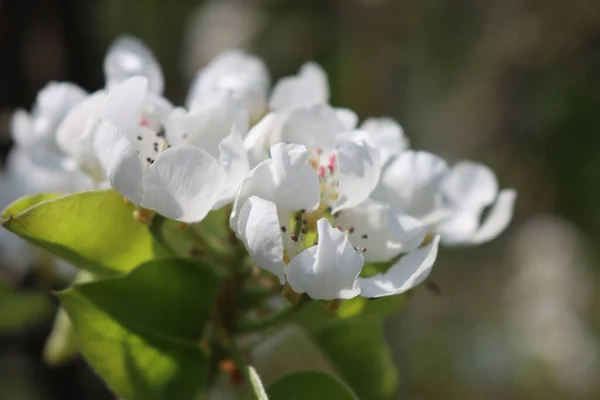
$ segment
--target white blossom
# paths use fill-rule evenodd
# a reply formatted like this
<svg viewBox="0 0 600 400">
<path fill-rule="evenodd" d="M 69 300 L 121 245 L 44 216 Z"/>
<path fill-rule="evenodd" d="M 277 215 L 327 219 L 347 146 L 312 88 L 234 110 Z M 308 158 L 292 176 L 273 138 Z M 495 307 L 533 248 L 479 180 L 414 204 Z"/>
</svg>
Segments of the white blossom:
<svg viewBox="0 0 600 400">
<path fill-rule="evenodd" d="M 316 299 L 350 298 L 359 295 L 374 297 L 400 293 L 419 282 L 412 274 L 393 274 L 388 279 L 397 290 L 393 291 L 383 284 L 379 293 L 376 285 L 363 293 L 358 278 L 367 256 L 370 261 L 387 261 L 399 255 L 415 250 L 423 240 L 427 232 L 420 222 L 406 215 L 400 215 L 384 204 L 358 201 L 358 205 L 333 214 L 337 196 L 331 196 L 338 188 L 326 179 L 338 169 L 337 158 L 344 152 L 330 154 L 325 165 L 312 157 L 306 146 L 280 143 L 271 148 L 271 157 L 255 167 L 241 185 L 236 198 L 229 224 L 247 248 L 254 262 L 277 276 L 282 284 L 287 281 L 294 291 L 303 292 Z M 374 151 L 368 158 L 360 152 L 349 152 L 353 171 L 368 170 L 370 156 L 378 152 Z M 416 271 L 426 269 L 418 257 L 405 255 L 403 264 L 395 268 L 403 271 L 412 268 Z M 357 182 L 362 175 L 367 182 L 371 175 L 358 173 L 351 176 Z M 437 238 L 427 251 L 437 250 Z M 361 146 L 361 143 L 350 142 L 352 146 Z M 345 162 L 342 155 L 339 168 Z M 343 180 L 345 175 L 339 175 L 337 179 Z"/>
<path fill-rule="evenodd" d="M 204 150 L 189 144 L 183 144 L 171 147 L 162 136 L 160 119 L 154 119 L 157 115 L 144 106 L 148 96 L 147 79 L 142 77 L 135 77 L 129 79 L 111 90 L 98 114 L 99 118 L 93 130 L 93 146 L 99 161 L 103 168 L 112 187 L 136 205 L 155 211 L 169 218 L 185 222 L 196 222 L 202 220 L 220 198 L 225 179 L 226 172 L 214 157 Z"/>
</svg>

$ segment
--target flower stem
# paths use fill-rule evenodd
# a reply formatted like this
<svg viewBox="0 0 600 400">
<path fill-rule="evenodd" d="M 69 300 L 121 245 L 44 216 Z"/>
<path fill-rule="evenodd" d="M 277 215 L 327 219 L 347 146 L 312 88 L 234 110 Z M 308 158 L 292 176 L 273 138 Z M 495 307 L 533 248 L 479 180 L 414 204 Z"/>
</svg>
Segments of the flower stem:
<svg viewBox="0 0 600 400">
<path fill-rule="evenodd" d="M 297 303 L 278 311 L 263 319 L 240 324 L 236 327 L 235 331 L 238 333 L 245 333 L 263 330 L 285 320 L 301 310 L 311 303 L 311 299 L 305 294 L 303 294 Z"/>
</svg>

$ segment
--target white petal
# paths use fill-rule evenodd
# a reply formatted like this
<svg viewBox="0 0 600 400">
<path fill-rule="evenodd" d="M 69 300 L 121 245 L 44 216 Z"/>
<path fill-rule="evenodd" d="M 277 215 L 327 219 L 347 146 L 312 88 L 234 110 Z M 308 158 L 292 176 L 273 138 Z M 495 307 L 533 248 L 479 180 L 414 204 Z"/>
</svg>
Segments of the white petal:
<svg viewBox="0 0 600 400">
<path fill-rule="evenodd" d="M 248 152 L 251 165 L 256 166 L 261 162 L 269 158 L 269 150 L 272 145 L 282 142 L 282 130 L 285 123 L 289 117 L 289 112 L 285 111 L 278 111 L 269 113 L 250 129 L 244 140 L 245 147 Z"/>
<path fill-rule="evenodd" d="M 244 147 L 248 153 L 251 164 L 255 166 L 269 157 L 270 138 L 273 132 L 280 130 L 280 125 L 278 115 L 275 113 L 269 113 L 250 129 L 244 140 Z"/>
<path fill-rule="evenodd" d="M 343 126 L 346 131 L 351 131 L 355 129 L 357 125 L 359 119 L 357 114 L 353 110 L 346 108 L 334 108 L 338 119 Z"/>
<path fill-rule="evenodd" d="M 140 39 L 130 36 L 122 36 L 113 42 L 109 49 L 104 61 L 104 71 L 107 87 L 110 88 L 121 83 L 134 76 L 143 76 L 147 78 L 149 82 L 149 90 L 154 93 L 161 94 L 164 87 L 164 80 L 161 68 L 156 58 L 144 43 Z"/>
<path fill-rule="evenodd" d="M 319 148 L 330 148 L 334 145 L 337 134 L 346 130 L 340 121 L 335 110 L 327 104 L 317 104 L 312 106 L 297 109 L 292 112 L 283 124 L 281 132 L 281 141 L 289 143 L 301 144 L 312 150 Z"/>
<path fill-rule="evenodd" d="M 139 205 L 142 200 L 143 191 L 142 187 L 142 167 L 136 149 L 126 133 L 119 127 L 109 121 L 100 121 L 94 130 L 93 137 L 93 147 L 100 162 L 112 187 L 123 196 L 127 198 L 134 203 Z"/>
<path fill-rule="evenodd" d="M 283 253 L 283 243 L 281 235 L 281 226 L 278 217 L 276 205 L 272 202 L 253 196 L 245 201 L 241 209 L 236 231 L 237 235 L 241 238 L 252 259 L 255 263 L 278 277 L 281 284 L 285 284 Z"/>
<path fill-rule="evenodd" d="M 352 298 L 358 295 L 361 289 L 357 278 L 363 266 L 364 262 L 362 255 L 358 253 L 348 239 L 347 235 L 331 225 L 326 219 L 322 218 L 317 223 L 319 244 L 304 251 L 294 258 L 286 268 L 286 277 L 293 290 L 299 293 L 307 293 L 311 298 L 329 300 L 337 298 L 344 299 Z"/>
<path fill-rule="evenodd" d="M 326 72 L 317 64 L 313 62 L 307 62 L 301 68 L 297 75 L 285 77 L 278 81 L 274 88 L 269 102 L 269 106 L 272 110 L 276 110 L 286 108 L 292 108 L 308 106 L 321 103 L 327 103 L 329 99 L 329 87 Z"/>
<path fill-rule="evenodd" d="M 144 193 L 141 205 L 146 208 L 154 210 L 166 217 L 188 223 L 198 222 L 204 218 L 218 200 L 224 183 L 225 172 L 215 159 L 202 149 L 189 145 L 181 145 L 166 150 L 159 155 L 151 166 L 147 169 L 143 182 Z"/>
<path fill-rule="evenodd" d="M 394 119 L 385 117 L 379 118 L 369 118 L 362 123 L 360 129 L 367 132 L 370 140 L 380 151 L 382 164 L 385 164 L 392 157 L 400 154 L 405 150 L 409 148 L 409 141 L 405 135 L 403 129 Z"/>
<path fill-rule="evenodd" d="M 486 219 L 478 230 L 471 239 L 472 244 L 480 244 L 492 240 L 505 230 L 512 218 L 516 197 L 516 191 L 512 189 L 503 189 L 500 193 L 495 203 L 489 213 Z"/>
<path fill-rule="evenodd" d="M 129 138 L 121 128 L 109 121 L 100 121 L 94 129 L 93 138 L 93 146 L 99 161 L 103 168 L 107 178 L 113 188 L 123 196 L 127 198 L 137 205 L 142 201 L 142 167 L 136 150 Z"/>
<path fill-rule="evenodd" d="M 30 116 L 22 110 L 18 110 L 14 115 L 11 128 L 13 137 L 16 143 L 22 146 L 38 145 L 43 141 L 47 141 L 47 144 L 53 144 L 57 127 L 61 122 L 67 113 L 75 106 L 86 98 L 87 94 L 85 91 L 76 85 L 64 82 L 49 82 L 38 94 Z"/>
<path fill-rule="evenodd" d="M 277 204 L 278 209 L 286 211 L 297 211 L 303 209 L 311 211 L 317 208 L 320 202 L 320 185 L 318 175 L 314 169 L 308 162 L 309 155 L 307 150 L 304 146 L 279 143 L 271 148 L 271 159 L 265 160 L 252 170 L 241 184 L 236 197 L 230 220 L 231 227 L 235 230 L 240 209 L 245 200 L 254 195 L 273 202 Z"/>
<path fill-rule="evenodd" d="M 492 204 L 498 194 L 498 183 L 494 174 L 487 166 L 480 164 L 466 161 L 462 161 L 454 165 L 441 184 L 441 189 L 444 200 L 454 206 L 480 209 Z"/>
<path fill-rule="evenodd" d="M 267 94 L 270 83 L 269 73 L 265 65 L 260 58 L 238 50 L 230 50 L 221 53 L 202 70 L 197 75 L 192 84 L 186 103 L 189 109 L 197 102 L 220 92 L 227 92 L 244 105 L 250 117 L 254 121 L 258 120 L 265 111 Z"/>
<path fill-rule="evenodd" d="M 102 106 L 97 113 L 97 118 L 110 120 L 116 125 L 120 127 L 128 134 L 135 132 L 138 125 L 141 112 L 144 101 L 147 97 L 148 91 L 148 78 L 137 76 L 128 79 L 120 84 L 116 85 L 111 89 Z"/>
<path fill-rule="evenodd" d="M 416 286 L 425 280 L 429 274 L 436 258 L 439 240 L 439 236 L 436 236 L 428 245 L 413 251 L 405 255 L 384 274 L 377 274 L 368 278 L 359 278 L 362 289 L 360 293 L 362 297 L 371 298 L 400 294 L 409 290 Z"/>
<path fill-rule="evenodd" d="M 247 154 L 244 148 L 244 143 L 240 134 L 237 129 L 233 128 L 231 134 L 222 141 L 219 146 L 219 163 L 224 167 L 226 175 L 225 181 L 219 201 L 214 207 L 214 210 L 223 206 L 223 205 L 231 203 L 234 199 L 240 185 L 247 175 L 250 169 Z"/>
<path fill-rule="evenodd" d="M 390 260 L 402 253 L 414 250 L 422 243 L 427 233 L 427 226 L 411 216 L 393 210 L 387 204 L 369 201 L 357 207 L 342 211 L 335 218 L 335 224 L 346 231 L 351 231 L 348 236 L 354 246 L 359 250 L 366 249 L 363 256 L 367 262 L 382 262 Z"/>
<path fill-rule="evenodd" d="M 167 138 L 170 144 L 176 145 L 184 143 L 188 143 L 203 149 L 217 159 L 219 155 L 219 145 L 235 128 L 238 134 L 245 135 L 248 128 L 248 118 L 244 108 L 227 93 L 222 93 L 195 103 L 192 109 L 187 114 L 181 109 L 176 109 L 170 116 L 167 122 Z"/>
<path fill-rule="evenodd" d="M 59 126 L 56 133 L 56 144 L 63 153 L 73 158 L 76 162 L 78 167 L 97 178 L 101 175 L 98 170 L 98 162 L 93 147 L 93 135 L 92 128 L 94 124 L 107 95 L 105 91 L 99 91 L 90 95 L 76 106 L 68 113 Z"/>
<path fill-rule="evenodd" d="M 424 152 L 407 150 L 395 158 L 383 171 L 379 185 L 373 193 L 373 198 L 389 204 L 394 208 L 409 214 L 420 219 L 426 218 L 432 214 L 438 213 L 441 206 L 440 183 L 448 171 L 446 161 L 432 154 Z"/>
<path fill-rule="evenodd" d="M 337 159 L 339 187 L 339 197 L 332 212 L 357 206 L 366 200 L 377 185 L 379 181 L 381 171 L 379 153 L 376 148 L 365 141 L 340 141 L 337 146 Z"/>
<path fill-rule="evenodd" d="M 273 186 L 271 196 L 276 204 L 285 210 L 298 210 L 303 209 L 311 211 L 317 208 L 320 202 L 320 185 L 317 173 L 308 161 L 310 155 L 304 146 L 280 143 L 271 147 L 271 161 L 269 165 L 273 178 L 274 188 Z"/>
</svg>

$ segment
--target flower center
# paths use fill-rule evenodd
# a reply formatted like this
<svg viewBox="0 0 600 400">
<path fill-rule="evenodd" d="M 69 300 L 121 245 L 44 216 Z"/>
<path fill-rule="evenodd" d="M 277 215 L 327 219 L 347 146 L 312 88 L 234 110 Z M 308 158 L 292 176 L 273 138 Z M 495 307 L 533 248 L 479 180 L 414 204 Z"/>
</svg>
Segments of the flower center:
<svg viewBox="0 0 600 400">
<path fill-rule="evenodd" d="M 134 143 L 140 160 L 142 164 L 146 168 L 154 163 L 158 155 L 163 151 L 170 147 L 165 138 L 165 133 L 164 126 L 160 124 L 160 122 L 154 113 L 143 112 L 140 118 L 136 137 Z"/>
</svg>

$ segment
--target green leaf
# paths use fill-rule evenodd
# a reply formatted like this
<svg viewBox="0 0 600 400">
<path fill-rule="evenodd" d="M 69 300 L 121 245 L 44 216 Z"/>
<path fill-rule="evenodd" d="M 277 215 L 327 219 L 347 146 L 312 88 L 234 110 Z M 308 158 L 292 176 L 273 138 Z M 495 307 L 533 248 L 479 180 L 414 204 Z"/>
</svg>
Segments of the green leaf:
<svg viewBox="0 0 600 400">
<path fill-rule="evenodd" d="M 62 196 L 62 194 L 56 193 L 48 193 L 44 194 L 40 194 L 22 197 L 14 202 L 2 212 L 2 220 L 8 219 L 11 215 L 15 215 L 19 214 L 36 205 L 44 201 L 55 199 Z"/>
<path fill-rule="evenodd" d="M 397 371 L 390 354 L 390 350 L 385 340 L 382 319 L 375 317 L 367 317 L 351 319 L 327 326 L 313 334 L 316 342 L 330 362 L 337 368 L 343 378 L 357 394 L 361 398 L 373 400 L 393 399 L 397 388 Z"/>
<path fill-rule="evenodd" d="M 46 341 L 43 351 L 43 359 L 48 365 L 57 366 L 62 365 L 70 361 L 78 354 L 79 350 L 76 340 L 72 324 L 65 310 L 61 307 L 57 312 L 54 322 L 52 330 Z"/>
<path fill-rule="evenodd" d="M 139 333 L 159 335 L 166 338 L 194 343 L 201 338 L 205 324 L 215 304 L 219 286 L 219 281 L 208 266 L 184 259 L 168 258 L 149 262 L 141 265 L 126 275 L 78 285 L 64 292 L 76 291 L 114 319 Z"/>
<path fill-rule="evenodd" d="M 219 286 L 218 282 L 209 269 L 186 260 L 164 259 L 143 264 L 127 275 L 74 286 L 61 293 L 59 297 L 71 320 L 83 355 L 114 392 L 128 400 L 145 399 L 191 399 L 205 382 L 207 370 L 207 358 L 199 345 L 207 319 L 214 305 Z"/>
<path fill-rule="evenodd" d="M 255 400 L 269 400 L 266 392 L 258 374 L 254 368 L 250 366 L 248 369 L 248 375 L 250 379 L 250 382 Z"/>
<path fill-rule="evenodd" d="M 45 362 L 50 365 L 57 366 L 62 365 L 70 361 L 79 354 L 79 349 L 77 344 L 73 327 L 66 312 L 63 307 L 59 307 L 55 317 L 52 329 L 46 341 L 43 351 L 43 357 Z M 74 283 L 82 283 L 94 280 L 95 276 L 85 271 L 79 271 L 75 279 Z"/>
<path fill-rule="evenodd" d="M 309 371 L 291 374 L 284 377 L 268 388 L 269 400 L 304 400 L 308 399 L 315 400 L 356 400 L 357 398 L 346 385 L 335 378 L 322 372 Z"/>
<path fill-rule="evenodd" d="M 152 259 L 159 255 L 164 254 L 164 250 L 153 239 L 146 226 L 136 221 L 132 216 L 134 206 L 125 204 L 122 197 L 112 190 L 83 192 L 56 198 L 56 195 L 40 195 L 21 199 L 10 205 L 2 214 L 4 227 L 14 233 L 83 269 L 104 276 L 127 272 L 139 264 Z"/>
</svg>

